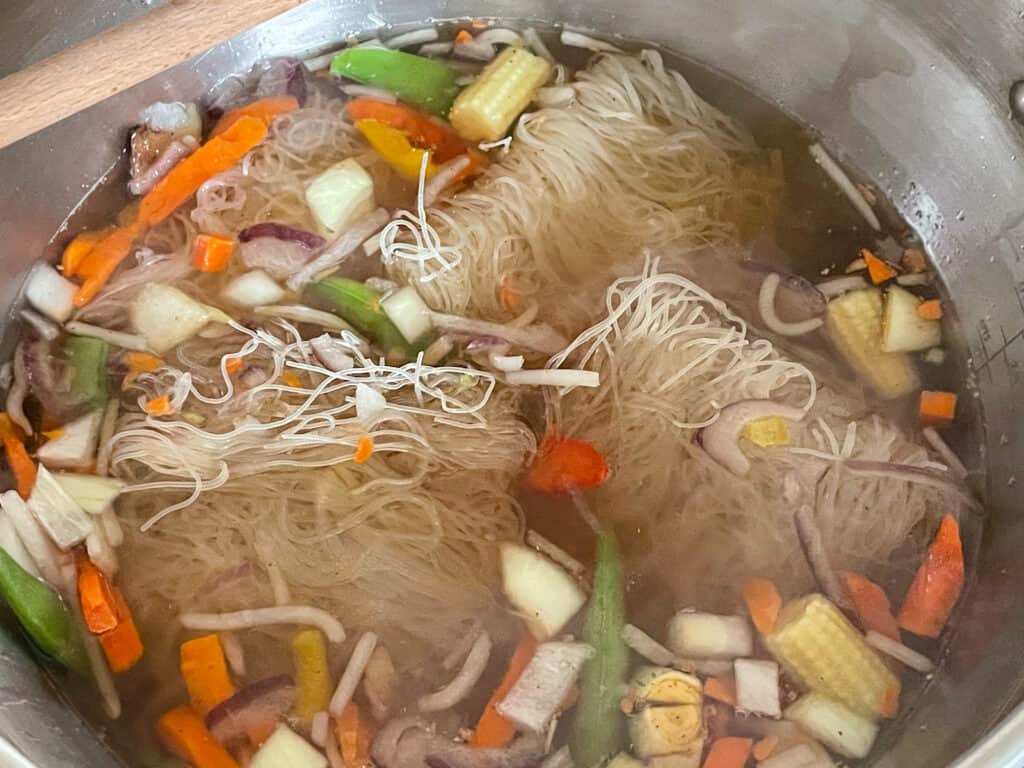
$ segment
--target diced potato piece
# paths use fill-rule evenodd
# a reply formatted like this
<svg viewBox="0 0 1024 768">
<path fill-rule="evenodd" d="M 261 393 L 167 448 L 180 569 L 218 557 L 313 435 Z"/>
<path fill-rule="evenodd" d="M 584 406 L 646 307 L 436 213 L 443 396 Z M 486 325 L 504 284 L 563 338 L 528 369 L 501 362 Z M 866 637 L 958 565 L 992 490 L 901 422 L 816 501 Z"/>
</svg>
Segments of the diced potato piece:
<svg viewBox="0 0 1024 768">
<path fill-rule="evenodd" d="M 781 708 L 779 690 L 779 666 L 773 661 L 749 659 L 735 659 L 734 666 L 737 696 L 736 710 L 773 717 L 781 717 Z"/>
<path fill-rule="evenodd" d="M 924 350 L 941 345 L 942 340 L 941 323 L 937 320 L 929 320 L 922 317 L 917 310 L 922 301 L 919 297 L 897 285 L 893 285 L 887 290 L 884 310 L 882 348 L 883 352 L 911 352 Z"/>
<path fill-rule="evenodd" d="M 328 768 L 329 763 L 322 753 L 284 724 L 278 726 L 274 732 L 262 745 L 249 763 L 249 768 Z"/>
<path fill-rule="evenodd" d="M 681 611 L 671 618 L 668 629 L 668 646 L 677 656 L 704 659 L 731 659 L 751 655 L 753 651 L 753 635 L 749 621 L 743 616 L 727 616 L 688 611 Z"/>
<path fill-rule="evenodd" d="M 529 547 L 507 542 L 500 546 L 501 567 L 504 592 L 512 605 L 524 615 L 531 632 L 538 640 L 546 640 L 558 633 L 580 609 L 586 601 L 586 596 L 574 579 L 560 567 Z"/>
<path fill-rule="evenodd" d="M 357 219 L 371 212 L 375 208 L 373 179 L 354 158 L 349 158 L 328 168 L 310 182 L 305 191 L 306 202 L 324 233 L 331 237 L 344 230 Z"/>
<path fill-rule="evenodd" d="M 833 751 L 846 757 L 855 758 L 863 758 L 868 754 L 880 729 L 874 722 L 852 711 L 842 704 L 817 692 L 811 692 L 797 701 L 785 711 L 786 718 L 795 722 Z"/>
</svg>

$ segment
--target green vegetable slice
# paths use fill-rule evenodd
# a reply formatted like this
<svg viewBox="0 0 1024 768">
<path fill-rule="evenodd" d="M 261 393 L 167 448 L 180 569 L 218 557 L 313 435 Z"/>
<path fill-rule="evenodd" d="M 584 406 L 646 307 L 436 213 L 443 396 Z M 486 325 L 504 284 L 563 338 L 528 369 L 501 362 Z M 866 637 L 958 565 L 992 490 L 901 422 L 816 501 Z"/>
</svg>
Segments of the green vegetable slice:
<svg viewBox="0 0 1024 768">
<path fill-rule="evenodd" d="M 340 53 L 332 59 L 330 70 L 332 74 L 389 91 L 402 100 L 417 105 L 429 113 L 439 116 L 447 115 L 458 92 L 457 73 L 445 63 L 399 51 L 379 48 L 351 48 Z"/>
<path fill-rule="evenodd" d="M 64 354 L 72 369 L 71 396 L 74 403 L 87 406 L 91 409 L 104 407 L 108 397 L 108 373 L 107 369 L 109 346 L 106 341 L 91 337 L 70 335 L 64 343 Z"/>
</svg>

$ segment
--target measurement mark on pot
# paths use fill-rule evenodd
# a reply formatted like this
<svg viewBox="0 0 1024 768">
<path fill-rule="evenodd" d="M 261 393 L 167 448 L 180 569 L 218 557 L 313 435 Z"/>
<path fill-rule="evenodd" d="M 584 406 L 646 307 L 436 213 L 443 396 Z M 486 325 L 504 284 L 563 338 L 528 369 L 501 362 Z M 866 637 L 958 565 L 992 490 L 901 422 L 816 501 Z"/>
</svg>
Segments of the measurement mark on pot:
<svg viewBox="0 0 1024 768">
<path fill-rule="evenodd" d="M 988 378 L 989 384 L 994 383 L 993 368 L 993 363 L 1001 359 L 1012 384 L 1017 384 L 1020 379 L 1020 368 L 1018 363 L 1010 357 L 1009 348 L 1018 340 L 1024 338 L 1024 327 L 1008 337 L 1004 328 L 1000 325 L 998 345 L 995 349 L 990 351 L 989 345 L 993 340 L 993 334 L 987 323 L 983 320 L 978 323 L 977 329 L 978 335 L 978 344 L 981 354 L 975 355 L 975 359 L 979 361 L 973 368 L 975 373 L 985 372 Z"/>
</svg>

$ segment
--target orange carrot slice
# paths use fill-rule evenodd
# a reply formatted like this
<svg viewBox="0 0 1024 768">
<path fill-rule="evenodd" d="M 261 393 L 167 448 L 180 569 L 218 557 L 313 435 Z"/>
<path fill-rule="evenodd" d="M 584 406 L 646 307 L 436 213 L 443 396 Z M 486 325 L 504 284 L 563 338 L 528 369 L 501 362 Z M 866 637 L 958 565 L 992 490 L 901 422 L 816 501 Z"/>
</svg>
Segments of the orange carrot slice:
<svg viewBox="0 0 1024 768">
<path fill-rule="evenodd" d="M 920 393 L 919 408 L 919 423 L 923 426 L 947 426 L 954 420 L 958 396 L 954 393 L 943 391 L 933 391 L 925 390 Z"/>
<path fill-rule="evenodd" d="M 85 556 L 77 558 L 78 579 L 77 584 L 79 597 L 84 620 L 89 631 L 96 635 L 115 629 L 118 623 L 117 602 L 112 587 L 104 574 Z"/>
<path fill-rule="evenodd" d="M 143 409 L 149 414 L 155 416 L 161 416 L 170 414 L 173 409 L 168 395 L 161 395 L 146 402 Z"/>
<path fill-rule="evenodd" d="M 180 671 L 189 692 L 191 703 L 196 712 L 205 717 L 214 707 L 234 695 L 236 690 L 231 680 L 222 646 L 217 635 L 212 633 L 184 642 L 180 648 Z"/>
<path fill-rule="evenodd" d="M 925 301 L 918 305 L 917 312 L 920 317 L 927 320 L 938 320 L 942 318 L 943 314 L 943 309 L 941 301 L 937 299 L 933 299 Z"/>
<path fill-rule="evenodd" d="M 112 587 L 116 605 L 118 622 L 115 628 L 98 636 L 102 649 L 113 672 L 123 672 L 135 665 L 144 653 L 144 647 L 130 611 L 122 593 L 116 587 Z"/>
<path fill-rule="evenodd" d="M 946 514 L 904 600 L 898 619 L 900 627 L 920 636 L 935 638 L 939 636 L 961 594 L 964 584 L 965 566 L 959 528 L 955 517 Z"/>
<path fill-rule="evenodd" d="M 876 285 L 883 283 L 895 277 L 897 273 L 895 269 L 887 263 L 876 256 L 868 249 L 862 249 L 860 255 L 865 261 L 871 282 Z"/>
<path fill-rule="evenodd" d="M 736 683 L 732 676 L 724 677 L 711 677 L 705 680 L 703 688 L 704 695 L 732 706 L 736 705 L 737 698 L 736 693 Z"/>
<path fill-rule="evenodd" d="M 231 238 L 207 234 L 202 234 L 197 237 L 193 254 L 193 265 L 202 272 L 212 273 L 224 271 L 227 267 L 237 243 Z"/>
<path fill-rule="evenodd" d="M 180 706 L 164 714 L 158 721 L 157 729 L 161 741 L 169 751 L 197 768 L 239 768 L 233 757 L 213 738 L 198 715 L 187 706 Z"/>
<path fill-rule="evenodd" d="M 552 431 L 544 439 L 527 477 L 527 483 L 536 490 L 551 494 L 561 494 L 576 490 L 595 488 L 603 484 L 609 475 L 608 465 L 602 455 L 587 441 L 562 437 Z"/>
<path fill-rule="evenodd" d="M 475 728 L 470 744 L 475 747 L 504 747 L 510 743 L 516 732 L 516 725 L 500 714 L 496 707 L 505 697 L 522 674 L 534 654 L 537 642 L 529 632 L 523 632 L 503 678 L 491 696 Z"/>
<path fill-rule="evenodd" d="M 354 454 L 353 461 L 358 464 L 366 462 L 372 455 L 374 451 L 374 445 L 372 437 L 368 436 L 363 436 L 358 441 L 356 450 Z"/>
<path fill-rule="evenodd" d="M 880 586 L 860 574 L 845 572 L 839 575 L 843 585 L 852 602 L 862 628 L 866 631 L 872 630 L 897 641 L 901 640 L 898 622 L 893 615 L 889 599 Z"/>
<path fill-rule="evenodd" d="M 774 630 L 782 604 L 781 598 L 775 586 L 770 580 L 762 578 L 753 578 L 744 585 L 743 595 L 752 620 L 758 631 L 765 635 L 769 634 Z"/>
<path fill-rule="evenodd" d="M 752 749 L 753 743 L 751 739 L 735 737 L 725 737 L 715 741 L 704 763 L 702 768 L 744 768 Z"/>
<path fill-rule="evenodd" d="M 767 760 L 775 751 L 778 745 L 778 736 L 770 735 L 761 739 L 754 744 L 751 751 L 752 755 L 756 761 L 761 762 Z"/>
<path fill-rule="evenodd" d="M 291 95 L 281 97 L 271 97 L 260 99 L 242 107 L 226 112 L 216 124 L 212 130 L 209 138 L 215 138 L 225 133 L 241 119 L 245 117 L 249 117 L 260 120 L 268 127 L 276 117 L 293 111 L 299 107 L 297 99 Z"/>
</svg>

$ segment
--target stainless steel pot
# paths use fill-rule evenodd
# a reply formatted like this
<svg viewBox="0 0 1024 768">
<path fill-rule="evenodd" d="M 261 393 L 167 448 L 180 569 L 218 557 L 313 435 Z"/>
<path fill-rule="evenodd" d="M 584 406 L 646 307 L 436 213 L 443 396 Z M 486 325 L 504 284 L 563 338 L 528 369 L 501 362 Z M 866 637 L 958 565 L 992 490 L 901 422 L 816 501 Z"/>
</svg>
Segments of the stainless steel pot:
<svg viewBox="0 0 1024 768">
<path fill-rule="evenodd" d="M 943 665 L 929 684 L 920 705 L 903 716 L 900 728 L 873 764 L 882 768 L 930 768 L 955 763 L 961 768 L 1007 768 L 1024 765 L 1024 710 L 1013 711 L 1024 685 L 1024 595 L 1015 578 L 1024 545 L 1024 524 L 1016 483 L 1024 480 L 1024 376 L 1024 141 L 1007 105 L 1011 84 L 1024 73 L 1024 15 L 1011 0 L 693 0 L 490 0 L 310 0 L 307 5 L 0 153 L 0 304 L 11 306 L 29 264 L 60 241 L 68 213 L 98 180 L 118 171 L 124 128 L 144 105 L 161 98 L 198 98 L 218 80 L 267 56 L 319 51 L 351 33 L 378 27 L 481 15 L 551 22 L 654 42 L 728 75 L 818 132 L 830 147 L 876 182 L 920 233 L 933 255 L 954 303 L 970 379 L 976 387 L 973 430 L 963 445 L 969 466 L 988 469 L 979 491 L 987 496 L 988 519 L 977 572 Z M 13 639 L 0 633 L 0 764 L 49 768 L 77 765 L 101 768 L 118 764 L 90 730 L 65 707 L 58 693 Z M 5 71 L 73 39 L 82 6 L 17 1 L 4 14 Z M 111 22 L 140 12 L 140 0 L 103 0 L 88 5 L 92 25 L 99 7 Z M 39 26 L 38 8 L 62 8 L 53 32 L 37 47 L 23 42 Z M 94 215 L 87 209 L 76 214 L 84 224 Z"/>
</svg>

